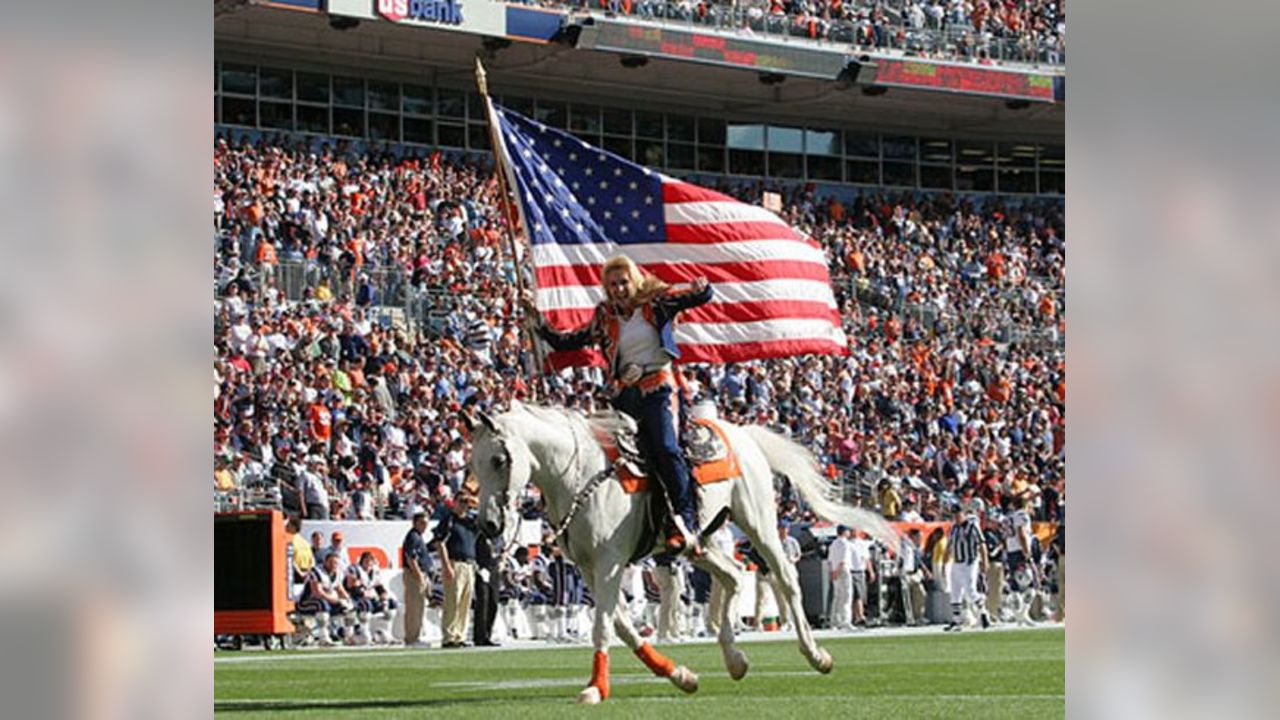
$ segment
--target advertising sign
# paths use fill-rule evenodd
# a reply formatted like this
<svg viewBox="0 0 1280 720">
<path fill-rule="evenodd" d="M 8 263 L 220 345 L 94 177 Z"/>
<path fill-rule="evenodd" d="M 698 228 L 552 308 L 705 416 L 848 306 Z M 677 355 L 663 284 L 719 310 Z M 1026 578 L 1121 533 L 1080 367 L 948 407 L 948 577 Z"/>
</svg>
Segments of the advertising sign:
<svg viewBox="0 0 1280 720">
<path fill-rule="evenodd" d="M 327 12 L 331 14 L 392 23 L 406 26 L 452 30 L 501 37 L 506 35 L 506 5 L 496 0 L 328 0 Z"/>
</svg>

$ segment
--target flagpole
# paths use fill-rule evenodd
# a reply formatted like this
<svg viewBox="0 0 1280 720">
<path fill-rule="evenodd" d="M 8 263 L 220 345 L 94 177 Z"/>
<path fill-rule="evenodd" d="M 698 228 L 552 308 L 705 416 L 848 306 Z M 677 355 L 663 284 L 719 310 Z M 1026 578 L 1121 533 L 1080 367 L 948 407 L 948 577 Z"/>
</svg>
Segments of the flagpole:
<svg viewBox="0 0 1280 720">
<path fill-rule="evenodd" d="M 489 129 L 491 145 L 495 160 L 509 247 L 515 270 L 518 298 L 516 303 L 520 313 L 524 314 L 522 299 L 525 292 L 525 286 L 518 255 L 515 234 L 515 220 L 512 216 L 511 205 L 513 200 L 511 189 L 516 184 L 510 174 L 510 165 L 506 161 L 506 151 L 487 86 L 487 74 L 479 54 L 475 58 L 475 72 L 478 89 L 484 100 Z M 531 334 L 530 345 L 538 375 L 543 371 L 544 361 L 537 336 Z M 530 399 L 537 401 L 537 376 L 529 378 Z M 514 201 L 523 228 L 523 211 L 518 195 Z M 525 322 L 517 323 L 517 331 L 523 336 L 525 330 Z"/>
</svg>

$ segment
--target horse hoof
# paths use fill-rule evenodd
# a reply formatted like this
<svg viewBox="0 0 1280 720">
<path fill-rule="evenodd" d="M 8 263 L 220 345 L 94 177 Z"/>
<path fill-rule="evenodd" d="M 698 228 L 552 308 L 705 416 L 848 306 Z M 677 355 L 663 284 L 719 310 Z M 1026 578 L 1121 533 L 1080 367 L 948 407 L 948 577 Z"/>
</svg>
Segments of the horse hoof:
<svg viewBox="0 0 1280 720">
<path fill-rule="evenodd" d="M 592 705 L 599 704 L 602 700 L 600 692 L 598 688 L 594 686 L 588 686 L 577 696 L 577 704 L 585 704 Z"/>
<path fill-rule="evenodd" d="M 823 674 L 829 674 L 833 668 L 833 660 L 829 652 L 824 649 L 819 649 L 818 654 L 813 666 L 817 671 Z"/>
<path fill-rule="evenodd" d="M 747 674 L 749 667 L 748 661 L 744 652 L 736 648 L 726 654 L 726 666 L 732 679 L 736 681 L 740 680 Z"/>
<path fill-rule="evenodd" d="M 698 676 L 693 672 L 684 666 L 678 666 L 669 677 L 672 683 L 684 692 L 692 694 L 698 690 Z"/>
</svg>

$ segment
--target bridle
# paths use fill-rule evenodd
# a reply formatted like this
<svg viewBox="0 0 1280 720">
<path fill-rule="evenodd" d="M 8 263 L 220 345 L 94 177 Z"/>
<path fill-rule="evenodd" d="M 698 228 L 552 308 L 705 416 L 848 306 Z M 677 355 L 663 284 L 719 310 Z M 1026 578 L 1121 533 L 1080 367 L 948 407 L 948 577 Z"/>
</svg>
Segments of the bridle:
<svg viewBox="0 0 1280 720">
<path fill-rule="evenodd" d="M 551 542 L 556 542 L 564 535 L 582 504 L 604 480 L 614 474 L 615 468 L 611 462 L 602 470 L 593 475 L 574 496 L 563 518 L 557 523 L 552 523 L 554 532 Z M 559 473 L 558 477 L 568 477 L 571 470 L 576 467 L 581 451 L 578 428 L 570 422 L 570 432 L 573 439 L 573 453 L 563 469 Z M 501 493 L 503 504 L 507 512 L 515 512 L 517 497 L 512 497 L 508 476 L 508 485 Z M 503 464 L 510 474 L 511 456 L 504 440 L 499 437 L 494 440 L 500 449 L 500 457 L 504 458 Z"/>
</svg>

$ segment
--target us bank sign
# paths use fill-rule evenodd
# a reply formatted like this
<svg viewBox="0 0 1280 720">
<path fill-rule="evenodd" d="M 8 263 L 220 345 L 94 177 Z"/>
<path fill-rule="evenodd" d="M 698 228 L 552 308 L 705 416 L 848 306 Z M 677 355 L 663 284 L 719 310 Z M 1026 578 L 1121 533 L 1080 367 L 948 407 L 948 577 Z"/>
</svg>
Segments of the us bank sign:
<svg viewBox="0 0 1280 720">
<path fill-rule="evenodd" d="M 460 0 L 375 0 L 376 12 L 385 19 L 397 23 L 408 20 L 459 26 L 464 23 L 462 7 Z"/>
<path fill-rule="evenodd" d="M 400 26 L 499 37 L 507 36 L 506 19 L 506 4 L 500 0 L 326 0 L 327 12 L 331 15 L 353 17 L 371 21 L 395 23 Z"/>
</svg>

